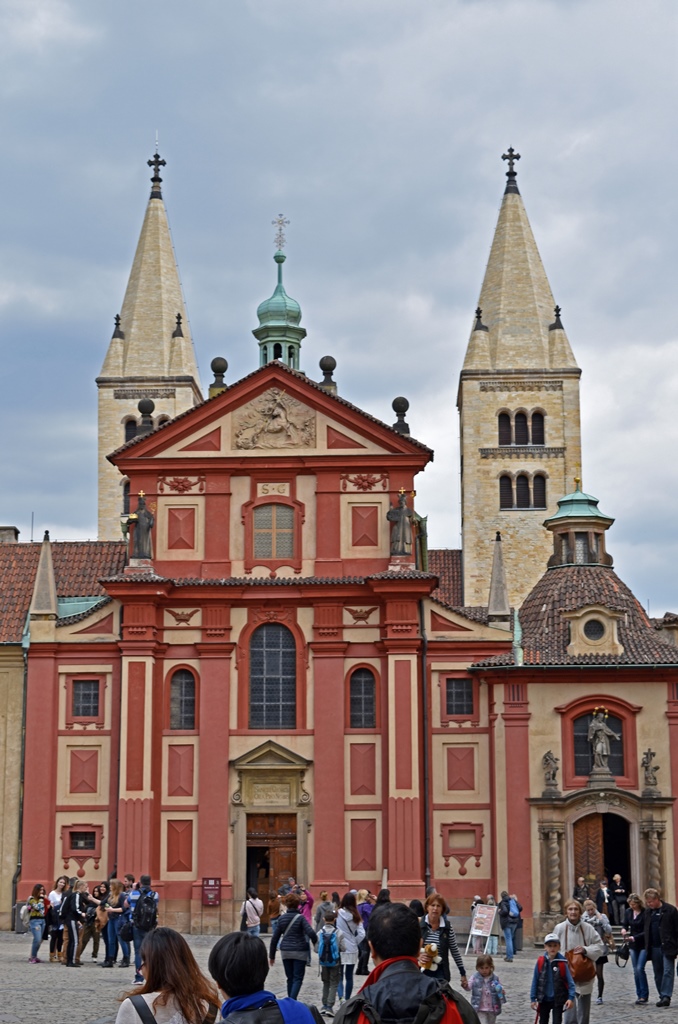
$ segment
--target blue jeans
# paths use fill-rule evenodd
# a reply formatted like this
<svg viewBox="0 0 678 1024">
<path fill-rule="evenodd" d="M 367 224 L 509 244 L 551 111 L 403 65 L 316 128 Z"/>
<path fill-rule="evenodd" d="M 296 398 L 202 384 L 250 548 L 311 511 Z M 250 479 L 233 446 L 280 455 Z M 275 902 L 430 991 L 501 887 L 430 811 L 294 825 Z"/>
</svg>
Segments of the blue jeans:
<svg viewBox="0 0 678 1024">
<path fill-rule="evenodd" d="M 283 958 L 283 966 L 285 971 L 287 982 L 287 992 L 290 999 L 296 1000 L 300 991 L 305 974 L 306 964 L 306 960 Z"/>
<path fill-rule="evenodd" d="M 134 957 L 135 961 L 135 969 L 136 971 L 135 980 L 143 979 L 140 971 L 141 967 L 141 947 L 142 943 L 148 933 L 133 926 Z"/>
<path fill-rule="evenodd" d="M 356 965 L 350 964 L 341 964 L 341 978 L 338 985 L 337 994 L 340 999 L 345 998 L 347 1001 L 351 997 L 353 985 L 353 976 Z"/>
<path fill-rule="evenodd" d="M 517 926 L 517 921 L 513 922 L 509 922 L 503 929 L 506 947 L 506 957 L 509 959 L 513 959 L 514 953 L 514 937 Z"/>
<path fill-rule="evenodd" d="M 255 936 L 259 936 L 260 932 L 260 925 L 258 924 L 247 928 L 247 932 L 251 935 Z"/>
<path fill-rule="evenodd" d="M 664 955 L 659 947 L 651 949 L 651 957 L 656 987 L 661 998 L 671 998 L 673 993 L 674 979 L 675 959 Z"/>
<path fill-rule="evenodd" d="M 45 927 L 45 918 L 31 918 L 29 922 L 29 927 L 32 934 L 32 943 L 30 957 L 33 958 L 37 958 Z"/>
<path fill-rule="evenodd" d="M 645 969 L 647 958 L 647 949 L 635 950 L 631 944 L 630 951 L 631 960 L 634 972 L 634 976 L 637 998 L 647 1000 L 649 997 L 649 989 Z"/>
<path fill-rule="evenodd" d="M 129 962 L 130 958 L 130 943 L 120 938 L 120 930 L 127 919 L 125 918 L 124 914 L 116 915 L 115 922 L 115 929 L 116 937 L 121 949 L 123 959 Z"/>
</svg>

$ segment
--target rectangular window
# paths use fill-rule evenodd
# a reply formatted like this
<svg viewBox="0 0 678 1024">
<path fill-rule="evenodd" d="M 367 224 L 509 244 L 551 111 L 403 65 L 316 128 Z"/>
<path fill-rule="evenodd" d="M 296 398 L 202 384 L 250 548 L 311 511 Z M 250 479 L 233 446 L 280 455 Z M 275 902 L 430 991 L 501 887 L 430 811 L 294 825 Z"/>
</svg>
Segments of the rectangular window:
<svg viewBox="0 0 678 1024">
<path fill-rule="evenodd" d="M 258 506 L 254 511 L 254 542 L 253 546 L 255 558 L 274 559 L 293 558 L 294 538 L 294 509 L 287 505 L 276 504 Z"/>
<path fill-rule="evenodd" d="M 456 717 L 461 716 L 470 718 L 474 716 L 474 703 L 473 680 L 448 678 L 445 681 L 445 699 L 446 713 L 448 717 Z"/>
<path fill-rule="evenodd" d="M 69 835 L 70 847 L 72 851 L 85 850 L 94 850 L 96 846 L 96 834 L 92 831 L 71 831 Z"/>
<path fill-rule="evenodd" d="M 99 679 L 92 680 L 74 680 L 72 686 L 72 714 L 73 718 L 99 718 Z"/>
<path fill-rule="evenodd" d="M 376 721 L 375 682 L 375 676 L 370 670 L 360 669 L 353 673 L 350 680 L 350 727 L 357 729 L 375 729 Z"/>
</svg>

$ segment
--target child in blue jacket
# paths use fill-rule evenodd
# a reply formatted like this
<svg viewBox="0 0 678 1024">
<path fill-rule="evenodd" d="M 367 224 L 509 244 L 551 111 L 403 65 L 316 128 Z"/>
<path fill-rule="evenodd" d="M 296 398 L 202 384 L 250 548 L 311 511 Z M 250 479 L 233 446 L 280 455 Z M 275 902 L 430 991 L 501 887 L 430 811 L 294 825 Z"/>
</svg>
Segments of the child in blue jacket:
<svg viewBox="0 0 678 1024">
<path fill-rule="evenodd" d="M 553 1013 L 552 1024 L 561 1024 L 564 1009 L 570 1009 L 574 1004 L 576 992 L 574 983 L 567 960 L 560 952 L 560 940 L 554 932 L 544 937 L 545 955 L 540 956 L 535 965 L 530 996 L 532 1009 L 539 1011 L 539 1024 L 549 1024 L 551 1013 Z"/>
<path fill-rule="evenodd" d="M 505 992 L 498 978 L 494 973 L 494 965 L 493 958 L 488 954 L 477 956 L 476 969 L 469 981 L 469 987 L 471 995 L 471 1002 L 482 1024 L 494 1024 L 497 1016 L 501 1013 L 502 1005 L 506 1000 Z"/>
</svg>

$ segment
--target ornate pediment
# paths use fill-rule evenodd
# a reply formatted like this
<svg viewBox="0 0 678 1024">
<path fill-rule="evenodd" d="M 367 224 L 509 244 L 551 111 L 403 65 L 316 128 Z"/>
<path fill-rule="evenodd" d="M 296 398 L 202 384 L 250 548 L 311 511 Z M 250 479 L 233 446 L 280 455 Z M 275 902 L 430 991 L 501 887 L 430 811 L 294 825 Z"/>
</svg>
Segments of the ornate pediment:
<svg viewBox="0 0 678 1024">
<path fill-rule="evenodd" d="M 272 740 L 268 740 L 252 750 L 232 761 L 232 767 L 238 770 L 258 770 L 262 771 L 274 769 L 278 770 L 282 769 L 304 771 L 308 768 L 311 762 Z"/>
<path fill-rule="evenodd" d="M 316 448 L 316 412 L 279 388 L 271 388 L 234 412 L 232 422 L 232 442 L 235 449 L 245 450 L 260 449 L 266 450 L 275 449 Z"/>
</svg>

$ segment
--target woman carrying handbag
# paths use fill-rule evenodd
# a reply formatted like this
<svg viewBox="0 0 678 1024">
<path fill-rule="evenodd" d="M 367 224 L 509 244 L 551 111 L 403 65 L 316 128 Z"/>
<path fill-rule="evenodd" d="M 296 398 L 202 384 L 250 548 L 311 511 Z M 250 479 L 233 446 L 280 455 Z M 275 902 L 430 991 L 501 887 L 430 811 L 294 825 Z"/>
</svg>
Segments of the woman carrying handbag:
<svg viewBox="0 0 678 1024">
<path fill-rule="evenodd" d="M 582 922 L 583 907 L 577 900 L 571 900 L 565 905 L 566 920 L 555 926 L 554 931 L 561 943 L 561 950 L 567 958 L 575 985 L 576 995 L 575 1006 L 565 1012 L 564 1024 L 589 1024 L 592 993 L 596 977 L 595 964 L 597 959 L 605 954 L 605 947 L 598 934 L 591 925 Z"/>
</svg>

